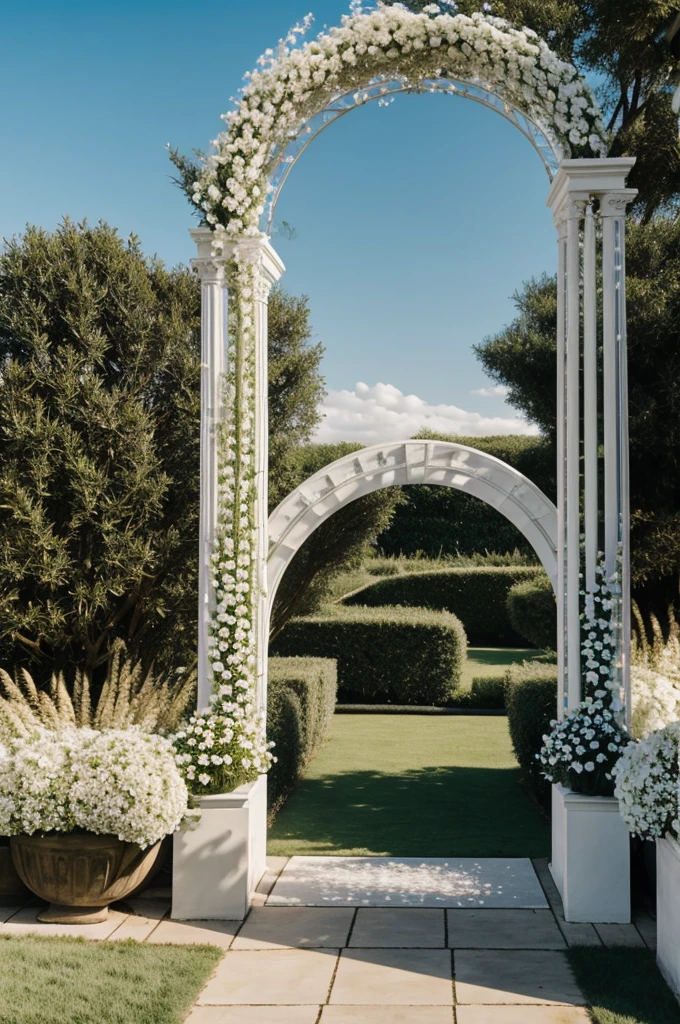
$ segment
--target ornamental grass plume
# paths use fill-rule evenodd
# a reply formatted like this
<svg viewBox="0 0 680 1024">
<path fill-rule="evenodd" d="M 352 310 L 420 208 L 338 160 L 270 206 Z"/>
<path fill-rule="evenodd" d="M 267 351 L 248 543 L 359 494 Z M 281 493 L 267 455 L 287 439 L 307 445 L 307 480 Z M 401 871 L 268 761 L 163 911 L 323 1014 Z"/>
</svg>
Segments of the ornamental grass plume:
<svg viewBox="0 0 680 1024">
<path fill-rule="evenodd" d="M 76 670 L 72 687 L 67 686 L 63 672 L 53 674 L 47 689 L 38 688 L 28 670 L 20 669 L 14 679 L 4 670 L 0 669 L 0 737 L 27 737 L 38 728 L 57 732 L 78 727 L 96 730 L 121 729 L 137 726 L 144 732 L 167 732 L 176 728 L 193 694 L 195 686 L 195 672 L 181 673 L 177 682 L 155 678 L 151 668 L 145 674 L 140 663 L 133 663 L 128 657 L 124 643 L 119 640 L 114 644 L 108 671 L 98 699 L 93 700 L 90 678 L 85 671 Z"/>
<path fill-rule="evenodd" d="M 668 632 L 666 636 L 658 618 L 652 614 L 650 618 L 651 636 L 650 641 L 638 607 L 634 602 L 633 608 L 637 629 L 633 638 L 631 654 L 631 692 L 632 702 L 631 735 L 639 739 L 680 719 L 680 630 L 673 606 L 669 607 L 667 614 Z"/>
</svg>

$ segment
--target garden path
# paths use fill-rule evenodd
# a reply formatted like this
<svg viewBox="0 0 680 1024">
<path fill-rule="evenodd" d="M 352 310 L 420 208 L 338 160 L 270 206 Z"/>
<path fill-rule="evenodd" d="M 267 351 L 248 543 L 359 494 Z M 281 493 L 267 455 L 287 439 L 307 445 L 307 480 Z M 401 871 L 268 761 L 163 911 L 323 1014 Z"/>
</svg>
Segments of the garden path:
<svg viewBox="0 0 680 1024">
<path fill-rule="evenodd" d="M 654 921 L 642 917 L 632 926 L 567 925 L 545 860 L 533 861 L 542 892 L 541 907 L 492 909 L 480 907 L 271 906 L 266 903 L 289 864 L 288 858 L 270 858 L 268 871 L 259 887 L 254 906 L 245 922 L 177 922 L 169 919 L 169 890 L 151 889 L 113 910 L 108 923 L 75 927 L 39 924 L 35 919 L 41 906 L 35 901 L 0 911 L 0 934 L 75 934 L 94 939 L 134 939 L 150 943 L 209 943 L 225 948 L 225 954 L 188 1017 L 186 1024 L 413 1024 L 586 1024 L 590 1019 L 566 958 L 568 945 L 654 946 Z"/>
</svg>

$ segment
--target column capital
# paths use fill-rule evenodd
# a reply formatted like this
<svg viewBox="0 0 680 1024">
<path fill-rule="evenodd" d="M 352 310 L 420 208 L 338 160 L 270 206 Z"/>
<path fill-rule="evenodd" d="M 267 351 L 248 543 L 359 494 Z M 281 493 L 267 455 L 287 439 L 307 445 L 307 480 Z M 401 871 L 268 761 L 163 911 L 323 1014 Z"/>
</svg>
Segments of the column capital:
<svg viewBox="0 0 680 1024">
<path fill-rule="evenodd" d="M 620 189 L 605 192 L 599 196 L 600 208 L 601 217 L 624 216 L 627 206 L 637 195 L 637 189 Z"/>
<path fill-rule="evenodd" d="M 214 249 L 213 244 L 214 239 L 213 232 L 208 227 L 200 227 L 190 230 L 190 236 L 196 245 L 198 256 L 191 260 L 191 265 L 203 282 L 208 283 L 217 283 L 222 284 L 224 280 L 224 257 Z"/>
<path fill-rule="evenodd" d="M 566 159 L 561 162 L 558 172 L 553 181 L 547 199 L 547 205 L 553 212 L 553 216 L 557 227 L 565 207 L 572 200 L 587 197 L 599 197 L 610 192 L 623 192 L 635 195 L 635 190 L 626 189 L 627 177 L 635 163 L 635 157 L 621 157 L 617 158 Z"/>
</svg>

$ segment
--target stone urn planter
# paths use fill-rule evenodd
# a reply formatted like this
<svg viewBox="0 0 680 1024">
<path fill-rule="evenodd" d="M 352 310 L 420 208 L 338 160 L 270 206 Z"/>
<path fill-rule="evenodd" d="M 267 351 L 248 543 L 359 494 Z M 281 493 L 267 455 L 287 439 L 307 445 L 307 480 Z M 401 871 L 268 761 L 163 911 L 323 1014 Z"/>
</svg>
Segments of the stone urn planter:
<svg viewBox="0 0 680 1024">
<path fill-rule="evenodd" d="M 90 833 L 55 833 L 13 836 L 10 841 L 12 858 L 18 874 L 28 889 L 51 904 L 37 917 L 42 922 L 74 924 L 97 923 L 107 919 L 109 904 L 130 895 L 153 871 L 161 853 L 161 840 L 143 850 L 136 844 L 122 841 L 115 836 Z"/>
<path fill-rule="evenodd" d="M 10 904 L 21 902 L 29 895 L 29 891 L 22 881 L 17 872 L 12 859 L 9 838 L 0 837 L 0 904 L 5 903 Z"/>
<path fill-rule="evenodd" d="M 656 840 L 657 860 L 656 885 L 657 953 L 657 963 L 663 975 L 676 997 L 680 998 L 680 845 L 670 834 Z"/>
<path fill-rule="evenodd" d="M 173 841 L 172 917 L 179 920 L 196 919 L 242 920 L 248 912 L 252 895 L 266 868 L 267 798 L 266 776 L 262 775 L 255 782 L 247 783 L 228 793 L 198 797 L 196 802 L 201 814 L 198 821 L 174 833 Z"/>
<path fill-rule="evenodd" d="M 561 785 L 552 785 L 552 854 L 550 870 L 563 901 L 565 920 L 570 922 L 611 923 L 629 923 L 631 919 L 630 878 L 630 840 L 628 828 L 620 815 L 618 800 L 613 797 L 588 796 L 575 793 Z"/>
</svg>

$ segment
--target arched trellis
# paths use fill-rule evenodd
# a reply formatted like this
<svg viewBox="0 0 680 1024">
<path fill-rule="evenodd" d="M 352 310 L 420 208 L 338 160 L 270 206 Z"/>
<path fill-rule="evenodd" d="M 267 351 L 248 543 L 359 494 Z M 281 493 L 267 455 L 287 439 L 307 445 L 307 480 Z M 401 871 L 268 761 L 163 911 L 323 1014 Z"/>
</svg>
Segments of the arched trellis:
<svg viewBox="0 0 680 1024">
<path fill-rule="evenodd" d="M 270 608 L 283 575 L 295 554 L 316 528 L 346 504 L 372 491 L 388 487 L 421 484 L 444 486 L 470 494 L 493 507 L 515 525 L 531 545 L 544 567 L 555 589 L 557 584 L 557 509 L 536 485 L 514 468 L 487 453 L 454 442 L 407 440 L 367 447 L 337 460 L 309 478 L 282 501 L 269 517 L 268 594 Z"/>
<path fill-rule="evenodd" d="M 215 684 L 224 684 L 243 703 L 250 705 L 256 685 L 261 705 L 266 699 L 268 598 L 267 305 L 269 291 L 285 269 L 260 226 L 270 188 L 274 205 L 287 171 L 325 124 L 380 93 L 441 87 L 486 104 L 512 121 L 541 154 L 552 181 L 548 197 L 558 239 L 556 380 L 557 502 L 555 533 L 545 532 L 556 552 L 555 568 L 547 551 L 542 559 L 555 579 L 558 611 L 559 714 L 581 701 L 581 573 L 587 592 L 594 589 L 598 551 L 603 549 L 608 573 L 620 568 L 621 587 L 612 612 L 616 630 L 614 687 L 623 690 L 629 707 L 627 678 L 630 635 L 625 271 L 625 209 L 636 192 L 625 187 L 634 158 L 607 158 L 599 116 L 586 83 L 533 34 L 485 16 L 426 15 L 385 7 L 352 18 L 298 50 L 284 52 L 253 74 L 204 168 L 184 181 L 206 225 L 191 232 L 199 253 L 194 263 L 202 284 L 201 369 L 201 507 L 199 577 L 199 706 L 206 707 Z M 274 545 L 270 558 L 274 588 L 293 549 L 321 513 L 341 497 L 371 484 L 370 466 L 350 479 L 322 483 L 305 485 L 273 515 Z M 532 488 L 514 491 L 507 477 L 501 511 L 520 514 L 539 551 L 539 532 L 556 517 Z M 442 458 L 441 474 L 455 473 L 492 496 L 490 477 L 464 471 L 478 456 L 422 446 L 423 465 Z M 571 827 L 562 814 L 553 817 L 553 870 L 564 898 L 563 862 Z M 414 469 L 410 443 L 403 444 L 403 465 L 398 470 L 399 450 L 383 445 L 355 459 L 394 459 L 395 478 Z M 256 853 L 248 853 L 249 870 L 264 868 L 266 816 L 262 801 L 254 827 Z M 531 514 L 529 499 L 537 500 L 546 517 Z M 387 480 L 381 466 L 372 478 Z"/>
<path fill-rule="evenodd" d="M 551 182 L 557 172 L 560 162 L 564 155 L 563 148 L 555 134 L 538 119 L 531 116 L 480 83 L 457 81 L 450 78 L 423 79 L 416 86 L 401 79 L 387 80 L 381 77 L 365 86 L 335 97 L 324 108 L 303 124 L 297 134 L 276 152 L 274 158 L 274 169 L 270 177 L 271 194 L 261 221 L 262 230 L 271 237 L 277 202 L 288 176 L 296 162 L 324 129 L 349 112 L 372 101 L 385 101 L 402 93 L 436 93 L 472 100 L 503 116 L 529 141 L 538 154 Z"/>
</svg>

